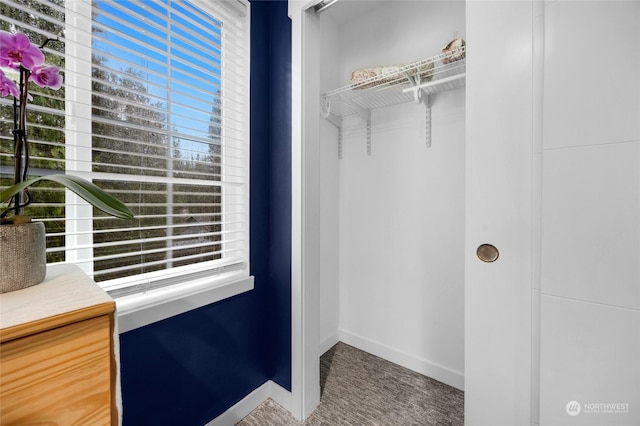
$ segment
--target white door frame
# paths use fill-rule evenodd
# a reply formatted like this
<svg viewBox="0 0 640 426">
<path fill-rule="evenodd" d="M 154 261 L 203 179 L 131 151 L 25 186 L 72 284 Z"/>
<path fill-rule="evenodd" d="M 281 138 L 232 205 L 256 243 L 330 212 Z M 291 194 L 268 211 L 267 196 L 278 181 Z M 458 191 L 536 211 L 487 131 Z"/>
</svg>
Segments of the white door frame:
<svg viewBox="0 0 640 426">
<path fill-rule="evenodd" d="M 532 144 L 533 0 L 505 2 L 467 1 L 467 36 L 470 40 L 467 63 L 466 197 L 465 358 L 465 421 L 473 425 L 532 424 L 532 309 L 533 161 Z M 319 119 L 319 19 L 309 8 L 319 0 L 289 0 L 289 15 L 292 21 L 292 414 L 299 419 L 306 418 L 319 403 Z M 493 243 L 501 250 L 501 256 L 495 264 L 483 264 L 476 259 L 475 250 L 480 243 Z"/>
<path fill-rule="evenodd" d="M 293 1 L 289 0 L 289 16 L 292 20 L 292 278 L 292 414 L 298 419 L 304 419 L 314 410 L 320 401 L 319 352 L 320 337 L 319 290 L 320 221 L 319 198 L 319 116 L 319 71 L 320 67 L 319 48 L 319 19 L 309 8 L 319 1 Z"/>
</svg>

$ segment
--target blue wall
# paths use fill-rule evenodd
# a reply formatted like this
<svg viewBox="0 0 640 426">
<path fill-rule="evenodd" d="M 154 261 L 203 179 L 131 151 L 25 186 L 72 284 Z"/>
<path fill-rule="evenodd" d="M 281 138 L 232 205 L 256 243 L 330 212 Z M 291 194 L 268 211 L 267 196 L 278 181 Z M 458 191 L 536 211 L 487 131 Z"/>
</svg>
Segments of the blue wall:
<svg viewBox="0 0 640 426">
<path fill-rule="evenodd" d="M 271 43 L 270 55 L 270 69 L 271 104 L 270 113 L 270 157 L 271 161 L 270 174 L 271 183 L 270 198 L 270 281 L 273 285 L 272 298 L 272 343 L 274 352 L 271 376 L 275 382 L 291 391 L 291 210 L 291 54 L 291 22 L 288 16 L 288 1 L 283 1 L 270 2 L 271 9 L 269 30 Z"/>
<path fill-rule="evenodd" d="M 256 285 L 253 291 L 125 333 L 120 336 L 121 352 L 121 374 L 124 410 L 123 419 L 124 426 L 161 425 L 201 426 L 219 415 L 267 380 L 272 379 L 287 389 L 291 390 L 291 274 L 291 172 L 290 165 L 291 143 L 291 30 L 286 1 L 252 1 L 251 40 L 251 169 L 250 262 Z"/>
</svg>

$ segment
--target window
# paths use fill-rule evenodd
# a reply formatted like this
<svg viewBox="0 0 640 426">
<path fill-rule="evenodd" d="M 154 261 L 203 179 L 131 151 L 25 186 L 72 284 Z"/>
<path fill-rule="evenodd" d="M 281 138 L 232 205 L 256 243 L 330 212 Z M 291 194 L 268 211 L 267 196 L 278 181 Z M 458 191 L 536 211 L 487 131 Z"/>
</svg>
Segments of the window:
<svg viewBox="0 0 640 426">
<path fill-rule="evenodd" d="M 31 175 L 63 171 L 89 179 L 127 204 L 137 216 L 132 220 L 113 219 L 96 210 L 73 194 L 56 187 L 42 186 L 32 192 L 36 201 L 26 213 L 46 223 L 48 262 L 74 262 L 116 297 L 214 274 L 248 274 L 249 38 L 248 4 L 237 0 L 224 2 L 174 0 L 152 1 L 111 1 L 18 0 L 0 5 L 0 30 L 25 32 L 34 42 L 59 37 L 44 48 L 48 63 L 58 65 L 64 70 L 65 84 L 58 92 L 33 86 L 34 102 L 29 108 L 29 133 L 32 150 Z M 12 108 L 10 98 L 0 99 L 1 186 L 11 183 L 12 141 Z"/>
</svg>

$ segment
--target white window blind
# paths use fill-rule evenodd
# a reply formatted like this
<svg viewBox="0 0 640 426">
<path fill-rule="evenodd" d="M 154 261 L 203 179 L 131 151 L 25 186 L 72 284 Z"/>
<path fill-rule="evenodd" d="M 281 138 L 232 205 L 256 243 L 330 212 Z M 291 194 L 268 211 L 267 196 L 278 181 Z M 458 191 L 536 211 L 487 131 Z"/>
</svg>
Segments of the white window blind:
<svg viewBox="0 0 640 426">
<path fill-rule="evenodd" d="M 59 92 L 46 92 L 34 86 L 34 105 L 30 105 L 29 135 L 39 157 L 32 160 L 32 175 L 47 173 L 54 169 L 87 178 L 123 201 L 137 216 L 131 221 L 108 217 L 62 189 L 40 188 L 31 192 L 36 200 L 29 213 L 47 224 L 48 261 L 74 261 L 115 296 L 234 270 L 248 271 L 249 19 L 221 3 L 175 0 L 149 2 L 100 0 L 78 2 L 21 0 L 2 5 L 3 29 L 33 33 L 32 39 L 60 36 L 61 43 L 49 43 L 46 48 L 47 62 L 57 61 L 65 71 L 65 84 Z M 8 102 L 2 101 L 2 179 L 10 178 L 5 169 L 10 158 Z"/>
</svg>

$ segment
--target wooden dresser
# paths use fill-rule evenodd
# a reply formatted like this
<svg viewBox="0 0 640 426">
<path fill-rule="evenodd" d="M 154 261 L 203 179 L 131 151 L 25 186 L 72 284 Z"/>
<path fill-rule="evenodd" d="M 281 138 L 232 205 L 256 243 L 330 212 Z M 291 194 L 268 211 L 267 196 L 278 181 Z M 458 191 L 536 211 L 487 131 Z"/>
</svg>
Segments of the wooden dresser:
<svg viewBox="0 0 640 426">
<path fill-rule="evenodd" d="M 44 282 L 32 287 L 0 295 L 0 425 L 116 425 L 118 420 L 115 404 L 115 365 L 113 337 L 115 302 L 75 265 L 54 265 L 48 267 L 47 276 Z"/>
</svg>

